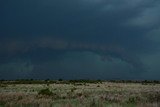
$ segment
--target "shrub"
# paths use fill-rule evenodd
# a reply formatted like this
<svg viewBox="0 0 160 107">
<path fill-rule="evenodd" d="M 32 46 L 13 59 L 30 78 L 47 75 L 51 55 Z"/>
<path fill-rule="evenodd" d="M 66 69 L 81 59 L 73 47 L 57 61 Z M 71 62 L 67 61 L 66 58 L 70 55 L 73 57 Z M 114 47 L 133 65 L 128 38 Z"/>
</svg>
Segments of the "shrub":
<svg viewBox="0 0 160 107">
<path fill-rule="evenodd" d="M 100 87 L 100 85 L 97 85 L 97 87 Z"/>
<path fill-rule="evenodd" d="M 96 105 L 96 103 L 94 99 L 90 102 L 90 103 L 89 107 L 95 107 Z"/>
<path fill-rule="evenodd" d="M 5 84 L 0 84 L 0 87 L 7 87 L 9 85 Z"/>
<path fill-rule="evenodd" d="M 132 96 L 131 98 L 130 96 L 127 102 L 128 103 L 132 103 L 133 104 L 139 102 L 141 99 L 137 96 Z"/>
<path fill-rule="evenodd" d="M 45 88 L 47 89 L 43 89 L 38 92 L 38 95 L 45 95 L 49 96 L 53 95 L 53 92 L 48 89 L 50 88 Z"/>
<path fill-rule="evenodd" d="M 71 92 L 73 92 L 77 89 L 74 87 L 72 89 L 71 87 Z"/>
</svg>

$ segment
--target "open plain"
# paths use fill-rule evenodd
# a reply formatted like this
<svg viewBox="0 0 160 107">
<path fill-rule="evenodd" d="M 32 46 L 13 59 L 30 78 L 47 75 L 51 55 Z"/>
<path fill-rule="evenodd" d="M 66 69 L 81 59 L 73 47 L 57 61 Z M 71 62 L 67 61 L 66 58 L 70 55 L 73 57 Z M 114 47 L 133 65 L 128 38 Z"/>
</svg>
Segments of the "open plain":
<svg viewBox="0 0 160 107">
<path fill-rule="evenodd" d="M 55 83 L 37 84 L 33 84 L 29 83 L 25 84 L 7 84 L 1 83 L 0 86 L 0 107 L 160 107 L 160 84 L 153 84 L 131 83 L 122 83 L 106 82 L 88 83 L 76 82 L 74 83 Z"/>
</svg>

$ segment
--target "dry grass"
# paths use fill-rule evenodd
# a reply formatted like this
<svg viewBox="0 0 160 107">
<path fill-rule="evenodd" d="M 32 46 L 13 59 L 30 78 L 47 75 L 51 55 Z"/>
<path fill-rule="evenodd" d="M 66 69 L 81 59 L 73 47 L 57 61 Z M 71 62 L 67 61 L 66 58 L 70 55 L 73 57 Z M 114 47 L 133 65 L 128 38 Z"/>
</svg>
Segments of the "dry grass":
<svg viewBox="0 0 160 107">
<path fill-rule="evenodd" d="M 2 107 L 55 107 L 107 107 L 130 107 L 128 106 L 135 107 L 159 107 L 160 105 L 160 85 L 144 85 L 137 83 L 115 83 L 105 82 L 101 84 L 87 84 L 83 85 L 63 84 L 51 84 L 48 86 L 44 84 L 37 85 L 25 84 L 8 85 L 6 86 L 0 87 L 0 103 Z M 38 95 L 39 91 L 46 88 L 49 88 L 53 93 L 54 94 L 50 96 L 44 95 Z"/>
</svg>

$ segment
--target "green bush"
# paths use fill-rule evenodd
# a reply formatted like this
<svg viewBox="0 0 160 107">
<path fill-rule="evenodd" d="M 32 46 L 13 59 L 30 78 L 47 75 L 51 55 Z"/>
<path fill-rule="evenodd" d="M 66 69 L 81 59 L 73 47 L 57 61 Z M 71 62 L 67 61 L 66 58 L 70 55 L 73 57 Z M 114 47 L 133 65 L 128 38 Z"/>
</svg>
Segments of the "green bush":
<svg viewBox="0 0 160 107">
<path fill-rule="evenodd" d="M 127 102 L 130 103 L 134 104 L 140 101 L 141 99 L 137 96 L 132 96 L 131 98 L 130 96 Z"/>
<path fill-rule="evenodd" d="M 74 87 L 72 89 L 71 87 L 71 92 L 73 92 L 77 89 Z"/>
<path fill-rule="evenodd" d="M 45 95 L 49 96 L 53 95 L 53 92 L 48 89 L 50 88 L 45 88 L 47 89 L 43 89 L 38 92 L 38 95 Z"/>
</svg>

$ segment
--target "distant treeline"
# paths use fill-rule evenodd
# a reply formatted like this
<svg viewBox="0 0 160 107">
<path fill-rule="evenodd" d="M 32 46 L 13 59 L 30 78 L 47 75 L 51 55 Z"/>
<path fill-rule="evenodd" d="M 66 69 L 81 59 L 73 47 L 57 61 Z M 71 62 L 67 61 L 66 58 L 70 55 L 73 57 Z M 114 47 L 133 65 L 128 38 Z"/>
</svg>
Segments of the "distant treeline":
<svg viewBox="0 0 160 107">
<path fill-rule="evenodd" d="M 3 84 L 67 84 L 82 83 L 101 83 L 105 81 L 99 80 L 82 80 L 84 79 L 78 80 L 61 80 L 63 79 L 55 80 L 49 80 L 51 79 L 41 80 L 27 79 L 19 79 L 15 80 L 0 80 L 0 83 Z"/>
<path fill-rule="evenodd" d="M 0 80 L 0 84 L 74 84 L 79 83 L 83 84 L 88 83 L 101 83 L 105 82 L 120 83 L 135 83 L 150 84 L 160 84 L 160 81 L 156 80 L 88 80 L 90 79 L 86 80 L 88 79 L 71 80 L 61 80 L 63 79 L 55 80 L 49 80 L 51 79 L 42 80 L 26 79 L 19 79 L 17 80 Z"/>
<path fill-rule="evenodd" d="M 136 83 L 149 84 L 153 84 L 151 83 L 156 84 L 160 84 L 160 80 L 109 80 L 109 82 L 118 83 Z"/>
</svg>

